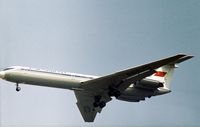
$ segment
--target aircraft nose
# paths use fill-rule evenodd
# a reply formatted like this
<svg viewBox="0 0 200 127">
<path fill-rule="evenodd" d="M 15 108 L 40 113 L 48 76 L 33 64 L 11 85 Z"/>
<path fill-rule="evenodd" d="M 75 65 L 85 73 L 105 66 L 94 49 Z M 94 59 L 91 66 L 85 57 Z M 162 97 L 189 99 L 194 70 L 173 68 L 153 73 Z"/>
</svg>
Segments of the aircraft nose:
<svg viewBox="0 0 200 127">
<path fill-rule="evenodd" d="M 1 71 L 0 74 L 0 78 L 3 79 L 4 79 L 5 75 L 5 72 Z"/>
</svg>

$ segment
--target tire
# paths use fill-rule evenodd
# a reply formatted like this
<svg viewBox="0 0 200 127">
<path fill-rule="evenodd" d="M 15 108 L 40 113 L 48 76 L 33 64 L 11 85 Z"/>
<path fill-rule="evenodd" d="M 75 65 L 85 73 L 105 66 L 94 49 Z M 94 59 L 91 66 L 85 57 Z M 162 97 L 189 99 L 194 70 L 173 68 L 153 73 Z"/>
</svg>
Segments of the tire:
<svg viewBox="0 0 200 127">
<path fill-rule="evenodd" d="M 16 90 L 18 92 L 22 89 L 19 87 L 17 87 Z"/>
<path fill-rule="evenodd" d="M 99 103 L 99 107 L 102 108 L 104 108 L 106 105 L 107 104 L 103 101 Z"/>
<path fill-rule="evenodd" d="M 98 107 L 100 105 L 96 102 L 94 102 L 93 105 L 94 107 Z"/>
</svg>

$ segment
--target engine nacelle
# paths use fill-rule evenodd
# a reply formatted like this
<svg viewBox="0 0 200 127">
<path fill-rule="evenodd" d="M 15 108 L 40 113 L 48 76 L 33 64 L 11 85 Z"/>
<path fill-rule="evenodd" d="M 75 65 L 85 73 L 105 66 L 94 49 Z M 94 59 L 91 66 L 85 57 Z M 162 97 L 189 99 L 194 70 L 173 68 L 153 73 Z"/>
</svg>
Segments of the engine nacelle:
<svg viewBox="0 0 200 127">
<path fill-rule="evenodd" d="M 164 84 L 160 82 L 155 80 L 149 79 L 145 78 L 147 79 L 142 79 L 142 80 L 137 82 L 135 85 L 136 88 L 141 88 L 150 89 L 154 89 L 165 86 L 163 85 Z"/>
<path fill-rule="evenodd" d="M 142 99 L 144 102 L 145 98 L 146 97 L 139 97 L 126 95 L 122 95 L 120 96 L 116 99 L 129 102 L 140 102 Z"/>
</svg>

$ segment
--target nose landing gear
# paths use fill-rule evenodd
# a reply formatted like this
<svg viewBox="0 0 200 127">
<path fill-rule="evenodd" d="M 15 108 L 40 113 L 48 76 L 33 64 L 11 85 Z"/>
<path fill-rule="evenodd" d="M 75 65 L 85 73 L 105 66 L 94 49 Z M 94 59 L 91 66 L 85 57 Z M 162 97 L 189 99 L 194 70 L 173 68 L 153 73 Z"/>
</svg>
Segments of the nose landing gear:
<svg viewBox="0 0 200 127">
<path fill-rule="evenodd" d="M 18 93 L 21 89 L 19 86 L 18 82 L 16 85 L 16 90 Z"/>
</svg>

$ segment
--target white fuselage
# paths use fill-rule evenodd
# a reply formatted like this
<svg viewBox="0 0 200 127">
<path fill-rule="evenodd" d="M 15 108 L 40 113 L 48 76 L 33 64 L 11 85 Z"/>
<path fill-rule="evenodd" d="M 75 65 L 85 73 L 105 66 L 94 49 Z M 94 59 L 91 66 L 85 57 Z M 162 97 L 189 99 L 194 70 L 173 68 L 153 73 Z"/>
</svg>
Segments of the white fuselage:
<svg viewBox="0 0 200 127">
<path fill-rule="evenodd" d="M 83 75 L 79 74 L 72 73 L 56 72 L 43 70 L 39 69 L 35 69 L 27 67 L 11 67 L 6 69 L 0 73 L 1 77 L 6 80 L 9 81 L 22 84 L 28 84 L 42 86 L 59 88 L 70 89 L 76 89 L 80 87 L 81 82 L 89 80 L 96 78 L 96 76 Z"/>
</svg>

